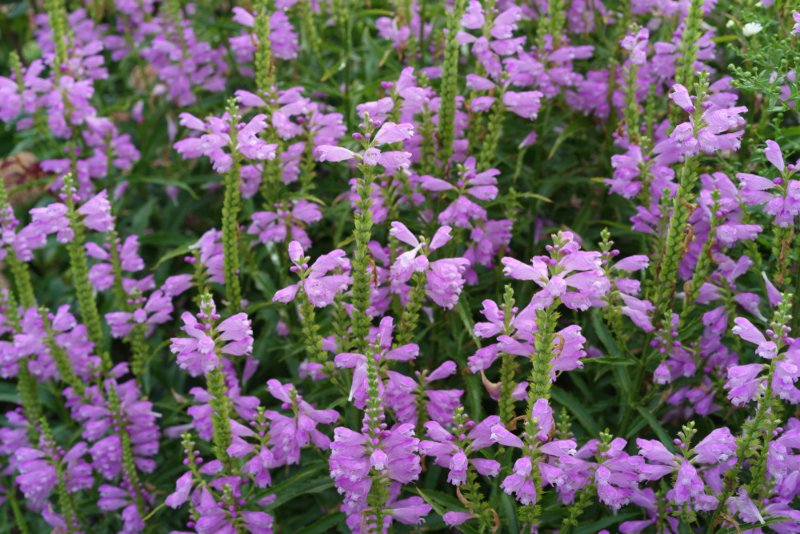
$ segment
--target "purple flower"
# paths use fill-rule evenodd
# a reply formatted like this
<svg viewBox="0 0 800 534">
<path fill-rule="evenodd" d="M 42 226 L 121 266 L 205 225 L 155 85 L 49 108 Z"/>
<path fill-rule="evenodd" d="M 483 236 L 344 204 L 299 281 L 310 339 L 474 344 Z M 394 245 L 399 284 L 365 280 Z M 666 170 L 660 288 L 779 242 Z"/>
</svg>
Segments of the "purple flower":
<svg viewBox="0 0 800 534">
<path fill-rule="evenodd" d="M 77 209 L 77 212 L 83 216 L 83 222 L 86 227 L 97 232 L 105 233 L 111 231 L 114 226 L 114 219 L 111 215 L 111 206 L 107 197 L 107 192 L 104 190 L 99 193 L 90 199 Z"/>
<path fill-rule="evenodd" d="M 764 384 L 765 380 L 759 376 L 765 366 L 761 364 L 750 364 L 746 365 L 735 365 L 728 368 L 727 373 L 727 381 L 724 388 L 728 391 L 728 397 L 734 405 L 739 406 L 751 401 L 759 394 Z"/>
<path fill-rule="evenodd" d="M 389 480 L 402 484 L 407 484 L 416 480 L 421 472 L 420 458 L 417 453 L 419 440 L 414 435 L 413 424 L 402 424 L 383 431 L 374 439 L 368 435 L 353 431 L 345 427 L 337 427 L 334 431 L 334 440 L 331 444 L 331 453 L 329 463 L 331 475 L 337 488 L 344 496 L 344 509 L 358 525 L 360 513 L 367 508 L 366 500 L 372 484 L 371 473 L 381 474 Z"/>
<path fill-rule="evenodd" d="M 457 195 L 455 200 L 439 214 L 438 220 L 440 224 L 451 225 L 464 228 L 471 228 L 470 221 L 479 222 L 486 221 L 487 217 L 486 210 L 468 197 L 483 201 L 489 201 L 494 199 L 498 193 L 496 176 L 501 172 L 495 168 L 476 173 L 476 159 L 470 156 L 460 168 L 460 176 L 458 182 L 454 185 L 444 180 L 428 176 L 421 176 L 421 185 L 423 189 L 435 192 L 454 191 Z"/>
<path fill-rule="evenodd" d="M 393 347 L 392 336 L 394 325 L 394 318 L 386 316 L 382 319 L 378 327 L 370 332 L 370 341 L 374 346 L 374 352 L 373 356 L 379 364 L 394 361 L 411 361 L 419 355 L 419 347 L 414 343 Z M 334 361 L 337 368 L 354 368 L 349 400 L 354 400 L 354 404 L 361 409 L 365 406 L 367 398 L 367 363 L 365 355 L 356 353 L 340 353 L 335 356 Z"/>
<path fill-rule="evenodd" d="M 219 367 L 221 355 L 244 356 L 251 354 L 253 345 L 251 322 L 245 313 L 236 314 L 217 324 L 219 317 L 215 310 L 213 301 L 208 298 L 204 303 L 200 313 L 196 317 L 187 311 L 180 316 L 184 324 L 182 330 L 189 336 L 184 338 L 171 338 L 170 351 L 177 356 L 178 365 L 192 376 L 199 376 Z"/>
<path fill-rule="evenodd" d="M 772 140 L 768 140 L 764 152 L 766 158 L 779 173 L 779 177 L 772 180 L 759 175 L 747 173 L 740 173 L 736 175 L 740 182 L 742 199 L 748 204 L 754 206 L 765 205 L 764 212 L 774 217 L 775 224 L 784 227 L 789 226 L 800 211 L 800 182 L 789 178 L 799 169 L 798 164 L 785 166 L 780 146 Z"/>
<path fill-rule="evenodd" d="M 757 345 L 756 354 L 767 359 L 771 359 L 775 357 L 778 351 L 777 344 L 773 341 L 768 341 L 762 332 L 755 327 L 751 322 L 744 318 L 740 317 L 734 319 L 735 326 L 731 330 L 732 333 L 753 344 Z"/>
<path fill-rule="evenodd" d="M 571 232 L 561 232 L 554 237 L 555 246 L 549 247 L 551 258 L 540 256 L 532 258 L 531 265 L 527 265 L 513 258 L 506 257 L 502 260 L 505 275 L 518 280 L 534 281 L 542 289 L 537 292 L 521 315 L 529 315 L 540 309 L 550 306 L 558 299 L 571 309 L 585 310 L 592 306 L 601 306 L 599 299 L 607 293 L 610 285 L 601 268 L 600 253 L 581 251 L 578 243 Z"/>
<path fill-rule="evenodd" d="M 318 410 L 308 403 L 299 395 L 294 387 L 281 384 L 278 380 L 270 379 L 267 383 L 267 389 L 272 396 L 284 403 L 284 407 L 290 407 L 294 416 L 288 417 L 277 412 L 269 410 L 265 412 L 267 418 L 271 421 L 270 434 L 270 442 L 272 446 L 275 460 L 275 466 L 294 464 L 300 462 L 300 450 L 312 444 L 320 450 L 327 450 L 330 445 L 330 439 L 316 428 L 318 424 L 330 425 L 338 420 L 340 414 L 335 410 Z"/>
<path fill-rule="evenodd" d="M 282 242 L 290 239 L 299 242 L 305 250 L 311 247 L 311 241 L 306 233 L 305 225 L 318 222 L 322 219 L 322 213 L 317 205 L 304 200 L 298 200 L 293 202 L 292 210 L 284 209 L 281 205 L 276 205 L 276 211 L 263 211 L 253 213 L 251 226 L 247 230 L 248 234 L 257 235 L 260 243 L 277 242 Z"/>
<path fill-rule="evenodd" d="M 431 421 L 425 423 L 426 433 L 430 439 L 421 441 L 419 445 L 420 452 L 422 455 L 435 457 L 436 464 L 443 468 L 448 469 L 448 482 L 457 486 L 466 483 L 467 470 L 470 463 L 479 474 L 486 476 L 496 476 L 500 469 L 500 464 L 496 461 L 480 457 L 469 458 L 468 454 L 491 445 L 492 441 L 481 438 L 487 427 L 498 424 L 500 420 L 498 416 L 489 416 L 482 422 L 471 429 L 464 438 L 456 436 L 449 432 L 437 422 Z M 455 432 L 462 433 L 467 429 L 458 428 Z"/>
<path fill-rule="evenodd" d="M 28 228 L 33 232 L 40 233 L 45 236 L 56 233 L 58 242 L 63 243 L 70 242 L 74 236 L 67 215 L 67 205 L 60 203 L 54 203 L 45 207 L 39 208 L 34 208 L 30 211 L 31 219 L 31 223 Z"/>
<path fill-rule="evenodd" d="M 404 224 L 394 221 L 389 235 L 414 248 L 399 255 L 391 269 L 392 284 L 395 288 L 408 281 L 415 271 L 425 274 L 427 283 L 427 295 L 438 305 L 447 309 L 454 307 L 457 302 L 465 281 L 462 275 L 470 262 L 464 258 L 453 258 L 437 260 L 432 262 L 428 261 L 428 254 L 444 246 L 452 238 L 450 234 L 451 228 L 447 226 L 440 227 L 429 242 L 422 242 L 414 236 Z"/>
<path fill-rule="evenodd" d="M 365 164 L 371 166 L 380 165 L 390 170 L 407 167 L 410 163 L 411 154 L 404 151 L 382 151 L 379 147 L 386 145 L 405 141 L 414 136 L 414 126 L 410 123 L 404 123 L 384 122 L 376 133 L 364 143 L 364 152 L 358 153 L 342 147 L 324 144 L 318 145 L 315 149 L 315 155 L 318 161 L 340 162 L 358 158 Z"/>
<path fill-rule="evenodd" d="M 311 258 L 304 257 L 302 245 L 297 241 L 292 241 L 289 245 L 289 256 L 294 265 L 289 269 L 300 275 L 300 281 L 276 292 L 272 299 L 273 302 L 287 303 L 293 301 L 301 289 L 313 305 L 320 308 L 328 306 L 332 303 L 337 293 L 345 291 L 352 281 L 349 275 L 350 263 L 344 251 L 338 249 L 321 256 L 309 267 L 306 262 Z"/>
<path fill-rule="evenodd" d="M 541 103 L 542 93 L 538 91 L 532 91 L 520 92 L 508 91 L 503 94 L 503 104 L 511 111 L 521 117 L 531 120 L 535 120 L 541 107 Z"/>
<path fill-rule="evenodd" d="M 508 494 L 513 494 L 519 503 L 525 505 L 535 504 L 537 501 L 536 489 L 531 475 L 532 469 L 531 457 L 523 456 L 514 463 L 512 474 L 506 477 L 501 484 L 501 488 Z"/>
</svg>

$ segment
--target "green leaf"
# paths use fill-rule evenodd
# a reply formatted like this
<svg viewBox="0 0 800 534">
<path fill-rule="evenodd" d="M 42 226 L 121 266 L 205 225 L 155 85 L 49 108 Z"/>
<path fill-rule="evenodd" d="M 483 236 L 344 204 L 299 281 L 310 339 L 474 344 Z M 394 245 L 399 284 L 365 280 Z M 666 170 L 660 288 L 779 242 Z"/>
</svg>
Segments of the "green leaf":
<svg viewBox="0 0 800 534">
<path fill-rule="evenodd" d="M 136 176 L 131 178 L 131 182 L 135 184 L 137 183 L 161 185 L 162 186 L 173 186 L 181 189 L 187 192 L 193 199 L 197 200 L 199 197 L 189 185 L 180 179 L 164 177 L 148 177 Z"/>
<path fill-rule="evenodd" d="M 470 313 L 466 300 L 466 296 L 459 299 L 456 310 L 465 328 L 470 335 L 476 346 L 478 349 L 481 345 L 480 339 L 474 334 L 474 322 Z"/>
<path fill-rule="evenodd" d="M 771 517 L 766 519 L 765 519 L 763 523 L 758 523 L 740 524 L 734 527 L 718 531 L 718 534 L 739 534 L 743 532 L 751 531 L 757 529 L 762 528 L 768 525 L 779 523 L 792 520 L 788 517 Z"/>
<path fill-rule="evenodd" d="M 601 357 L 599 358 L 592 358 L 586 361 L 591 364 L 612 365 L 630 366 L 636 363 L 627 358 L 605 357 Z"/>
<path fill-rule="evenodd" d="M 598 310 L 593 310 L 591 317 L 592 327 L 613 361 L 621 361 L 628 360 L 634 363 L 630 358 L 626 358 L 621 354 L 614 338 L 608 330 L 602 320 Z M 631 397 L 632 385 L 627 370 L 618 365 L 611 367 L 618 386 L 622 391 L 624 395 L 624 403 Z"/>
<path fill-rule="evenodd" d="M 500 496 L 500 513 L 503 525 L 508 529 L 507 531 L 512 534 L 517 534 L 519 530 L 516 513 L 516 503 L 509 495 L 503 492 Z"/>
<path fill-rule="evenodd" d="M 669 449 L 674 451 L 674 445 L 668 433 L 657 419 L 653 415 L 649 410 L 644 407 L 636 407 L 636 409 L 642 417 L 648 424 L 662 443 Z"/>
<path fill-rule="evenodd" d="M 320 534 L 332 532 L 336 526 L 343 527 L 345 526 L 344 522 L 345 518 L 344 513 L 337 511 L 319 519 L 310 525 L 299 530 L 296 534 Z"/>
<path fill-rule="evenodd" d="M 600 432 L 597 426 L 597 421 L 580 402 L 580 401 L 571 394 L 565 391 L 558 389 L 551 389 L 551 395 L 555 401 L 564 406 L 571 412 L 578 421 L 587 431 L 590 435 L 595 436 Z"/>
<path fill-rule="evenodd" d="M 577 527 L 574 532 L 577 534 L 593 534 L 609 526 L 640 517 L 641 517 L 641 513 L 633 512 L 613 515 L 609 515 L 599 520 L 587 525 Z"/>
<path fill-rule="evenodd" d="M 189 254 L 191 246 L 197 241 L 191 240 L 176 248 L 164 254 L 155 264 L 152 269 L 153 271 L 157 268 L 163 263 L 172 259 L 183 256 Z"/>
<path fill-rule="evenodd" d="M 315 462 L 310 466 L 300 471 L 281 483 L 275 485 L 271 488 L 272 492 L 277 498 L 267 506 L 267 510 L 273 510 L 300 495 L 322 492 L 333 487 L 333 482 L 329 475 L 317 476 L 327 470 L 326 465 L 322 462 Z"/>
<path fill-rule="evenodd" d="M 433 509 L 435 513 L 441 516 L 450 511 L 466 511 L 461 503 L 454 496 L 432 489 L 425 489 L 424 491 L 418 487 L 416 489 L 419 494 Z M 478 533 L 479 531 L 468 524 L 459 525 L 459 531 L 465 533 Z"/>
</svg>

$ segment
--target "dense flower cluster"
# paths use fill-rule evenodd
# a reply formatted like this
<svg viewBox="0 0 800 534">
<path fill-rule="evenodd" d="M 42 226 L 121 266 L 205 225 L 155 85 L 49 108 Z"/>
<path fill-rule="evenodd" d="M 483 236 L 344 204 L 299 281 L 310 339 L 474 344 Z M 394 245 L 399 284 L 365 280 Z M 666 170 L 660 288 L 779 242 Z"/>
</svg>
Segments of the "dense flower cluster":
<svg viewBox="0 0 800 534">
<path fill-rule="evenodd" d="M 0 516 L 9 531 L 256 533 L 289 532 L 670 532 L 800 533 L 800 174 L 798 131 L 800 16 L 790 2 L 517 0 L 379 1 L 257 0 L 235 4 L 148 0 L 76 3 L 18 2 L 4 11 L 0 103 L 4 157 L 0 162 L 0 375 L 5 412 L 0 419 Z"/>
</svg>

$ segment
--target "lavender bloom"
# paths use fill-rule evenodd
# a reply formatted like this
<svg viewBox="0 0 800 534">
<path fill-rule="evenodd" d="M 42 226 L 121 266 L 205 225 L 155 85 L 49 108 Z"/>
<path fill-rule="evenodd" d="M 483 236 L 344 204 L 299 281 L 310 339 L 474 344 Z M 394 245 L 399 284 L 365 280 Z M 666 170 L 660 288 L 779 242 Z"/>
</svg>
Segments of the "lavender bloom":
<svg viewBox="0 0 800 534">
<path fill-rule="evenodd" d="M 427 283 L 427 294 L 436 304 L 446 309 L 454 308 L 465 282 L 463 276 L 464 271 L 470 262 L 464 258 L 454 258 L 437 260 L 432 262 L 428 261 L 428 255 L 448 243 L 452 237 L 450 233 L 451 229 L 448 225 L 440 227 L 429 242 L 418 240 L 403 223 L 394 221 L 389 235 L 414 248 L 398 256 L 391 269 L 392 284 L 395 287 L 408 281 L 415 271 L 425 274 Z"/>
<path fill-rule="evenodd" d="M 324 144 L 316 146 L 315 153 L 317 160 L 322 162 L 326 161 L 335 162 L 347 161 L 353 159 L 357 159 L 370 166 L 380 165 L 387 169 L 398 169 L 406 167 L 410 164 L 411 153 L 400 151 L 382 151 L 379 147 L 404 141 L 411 138 L 414 134 L 414 125 L 409 123 L 398 124 L 393 122 L 384 122 L 376 133 L 364 142 L 365 148 L 361 154 L 342 147 Z"/>
<path fill-rule="evenodd" d="M 322 213 L 317 205 L 304 200 L 293 201 L 291 210 L 281 205 L 275 205 L 275 211 L 262 211 L 253 213 L 252 218 L 253 222 L 246 232 L 256 235 L 261 243 L 276 242 L 282 242 L 288 239 L 299 242 L 304 250 L 311 247 L 311 242 L 305 229 L 306 224 L 318 222 L 322 219 Z"/>
<path fill-rule="evenodd" d="M 479 474 L 486 476 L 495 476 L 499 473 L 500 465 L 497 461 L 479 457 L 468 458 L 470 454 L 492 444 L 488 436 L 490 427 L 499 423 L 499 416 L 490 416 L 476 425 L 470 422 L 472 427 L 464 438 L 458 438 L 446 430 L 438 423 L 432 421 L 425 423 L 426 432 L 430 440 L 424 440 L 420 442 L 419 447 L 422 455 L 435 457 L 436 464 L 448 470 L 448 482 L 457 486 L 466 483 L 466 472 L 470 463 Z"/>
<path fill-rule="evenodd" d="M 298 463 L 300 459 L 300 450 L 312 444 L 320 450 L 327 450 L 330 446 L 330 441 L 328 437 L 315 428 L 319 424 L 329 425 L 337 421 L 340 414 L 334 410 L 318 410 L 308 403 L 299 395 L 294 387 L 284 385 L 272 378 L 267 384 L 267 388 L 271 395 L 282 402 L 284 408 L 290 408 L 294 416 L 288 417 L 277 412 L 269 410 L 264 413 L 271 422 L 270 431 L 270 438 L 276 466 Z"/>
<path fill-rule="evenodd" d="M 334 440 L 331 444 L 331 453 L 329 464 L 331 475 L 337 488 L 344 496 L 343 510 L 348 514 L 348 524 L 352 527 L 360 522 L 360 514 L 366 507 L 366 500 L 373 482 L 369 475 L 372 471 L 384 475 L 388 480 L 403 484 L 407 484 L 416 480 L 421 472 L 420 459 L 417 453 L 419 441 L 414 435 L 413 424 L 402 424 L 380 432 L 376 441 L 372 439 L 366 434 L 356 432 L 345 427 L 337 427 L 334 431 Z"/>
<path fill-rule="evenodd" d="M 764 152 L 766 158 L 779 173 L 779 177 L 771 180 L 759 175 L 747 173 L 740 173 L 736 175 L 740 182 L 742 199 L 749 205 L 758 206 L 765 204 L 764 212 L 774 217 L 775 224 L 782 227 L 789 226 L 800 212 L 800 182 L 791 178 L 798 169 L 798 164 L 785 166 L 780 147 L 775 141 L 768 140 Z"/>
<path fill-rule="evenodd" d="M 501 172 L 496 169 L 489 169 L 480 173 L 476 172 L 476 159 L 471 157 L 462 164 L 459 181 L 454 185 L 444 180 L 428 176 L 421 176 L 421 185 L 423 189 L 434 192 L 455 191 L 457 196 L 453 202 L 439 214 L 438 220 L 440 224 L 466 228 L 471 228 L 471 221 L 478 222 L 487 221 L 487 211 L 468 197 L 483 201 L 493 200 L 497 196 L 496 177 Z"/>
<path fill-rule="evenodd" d="M 216 312 L 213 301 L 209 299 L 196 317 L 187 311 L 180 316 L 184 324 L 182 330 L 190 337 L 182 338 L 172 338 L 170 348 L 171 352 L 177 356 L 178 365 L 192 376 L 199 376 L 219 367 L 221 355 L 236 356 L 246 356 L 252 352 L 253 342 L 251 322 L 245 313 L 239 313 L 217 323 L 220 317 Z"/>
<path fill-rule="evenodd" d="M 502 260 L 505 275 L 518 280 L 534 281 L 542 289 L 537 292 L 521 315 L 532 315 L 537 310 L 551 306 L 557 299 L 570 309 L 585 310 L 592 306 L 602 306 L 599 300 L 609 290 L 609 283 L 601 269 L 600 253 L 581 251 L 579 244 L 571 232 L 560 232 L 554 239 L 554 245 L 547 247 L 551 257 L 539 256 L 532 258 L 531 265 L 526 265 L 513 258 L 507 257 Z"/>
<path fill-rule="evenodd" d="M 321 308 L 330 305 L 333 301 L 336 294 L 345 291 L 352 281 L 349 275 L 350 263 L 346 256 L 344 251 L 338 249 L 321 256 L 310 266 L 306 263 L 311 259 L 304 256 L 303 246 L 297 241 L 292 241 L 289 245 L 289 258 L 295 264 L 289 269 L 300 276 L 300 281 L 276 292 L 272 299 L 273 302 L 289 303 L 296 298 L 298 291 L 302 290 L 314 306 Z"/>
</svg>

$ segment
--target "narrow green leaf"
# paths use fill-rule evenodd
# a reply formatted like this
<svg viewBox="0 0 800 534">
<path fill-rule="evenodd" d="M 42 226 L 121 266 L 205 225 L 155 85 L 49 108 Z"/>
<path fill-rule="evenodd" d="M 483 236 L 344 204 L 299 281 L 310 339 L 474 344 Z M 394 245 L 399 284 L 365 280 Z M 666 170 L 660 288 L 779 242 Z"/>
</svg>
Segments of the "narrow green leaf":
<svg viewBox="0 0 800 534">
<path fill-rule="evenodd" d="M 344 523 L 345 517 L 342 512 L 336 511 L 319 519 L 310 525 L 303 528 L 298 531 L 297 534 L 320 534 L 332 532 L 336 526 L 343 527 L 346 525 Z"/>
<path fill-rule="evenodd" d="M 661 424 L 647 408 L 643 407 L 636 407 L 637 411 L 648 424 L 662 443 L 669 449 L 674 450 L 673 442 L 668 433 Z"/>
<path fill-rule="evenodd" d="M 600 432 L 597 426 L 597 421 L 580 402 L 580 401 L 568 392 L 558 389 L 551 389 L 551 395 L 555 401 L 564 406 L 571 412 L 578 421 L 587 431 L 590 435 L 595 436 Z"/>
</svg>

